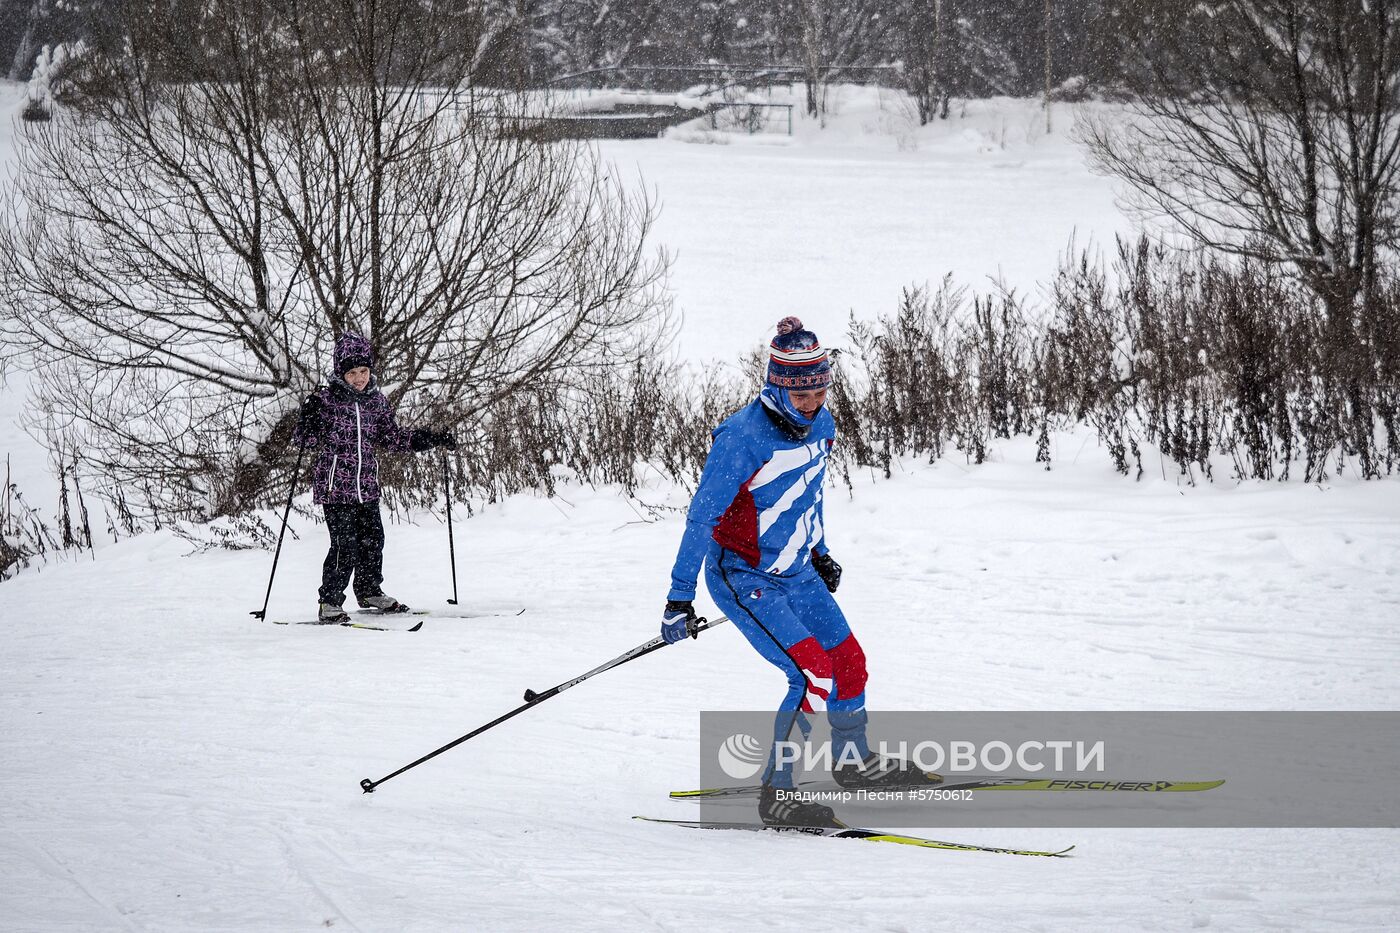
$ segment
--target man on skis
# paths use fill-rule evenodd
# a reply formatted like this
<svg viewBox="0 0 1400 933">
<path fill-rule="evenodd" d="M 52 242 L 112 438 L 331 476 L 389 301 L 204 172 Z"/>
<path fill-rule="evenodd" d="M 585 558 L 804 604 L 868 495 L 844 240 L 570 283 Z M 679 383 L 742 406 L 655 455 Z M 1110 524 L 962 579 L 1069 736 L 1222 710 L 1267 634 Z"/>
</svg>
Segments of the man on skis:
<svg viewBox="0 0 1400 933">
<path fill-rule="evenodd" d="M 895 759 L 884 759 L 870 752 L 866 737 L 865 687 L 867 679 L 865 655 L 833 597 L 843 572 L 825 543 L 822 502 L 825 470 L 835 433 L 833 418 L 823 405 L 833 376 L 825 350 L 795 316 L 782 319 L 771 343 L 766 383 L 756 399 L 713 430 L 714 443 L 687 515 L 687 525 L 674 566 L 661 629 L 668 643 L 690 635 L 696 616 L 693 604 L 702 563 L 709 594 L 759 654 L 783 672 L 789 685 L 775 721 L 775 742 L 787 739 L 801 711 L 811 711 L 810 694 L 826 700 L 837 782 L 849 788 L 920 784 L 936 780 Z M 793 771 L 770 751 L 760 798 L 760 816 L 768 824 L 839 826 L 829 808 L 778 793 L 793 787 Z M 811 678 L 831 680 L 829 692 L 811 683 Z"/>
</svg>

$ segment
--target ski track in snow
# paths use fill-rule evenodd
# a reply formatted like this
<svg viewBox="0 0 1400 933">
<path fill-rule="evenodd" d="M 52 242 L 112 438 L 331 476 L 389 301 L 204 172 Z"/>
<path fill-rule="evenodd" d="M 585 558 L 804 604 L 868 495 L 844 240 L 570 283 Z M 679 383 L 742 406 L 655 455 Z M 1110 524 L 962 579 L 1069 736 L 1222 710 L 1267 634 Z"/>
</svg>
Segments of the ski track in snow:
<svg viewBox="0 0 1400 933">
<path fill-rule="evenodd" d="M 92 885 L 60 861 L 43 845 L 25 838 L 12 830 L 7 830 L 6 835 L 12 840 L 16 865 L 26 861 L 29 866 L 43 872 L 51 879 L 60 882 L 60 889 L 69 884 L 80 892 L 83 898 L 100 908 L 107 919 L 106 925 L 114 923 L 125 929 L 132 930 L 138 929 L 105 898 L 96 893 Z M 7 873 L 12 879 L 17 875 Z"/>
<path fill-rule="evenodd" d="M 652 636 L 682 518 L 643 523 L 611 490 L 570 489 L 562 501 L 518 496 L 460 522 L 457 541 L 464 608 L 528 605 L 522 617 L 428 618 L 418 634 L 269 626 L 245 615 L 261 603 L 268 553 L 189 553 L 187 544 L 159 533 L 103 549 L 97 557 L 27 572 L 0 587 L 3 791 L 0 795 L 0 928 L 19 930 L 348 930 L 747 929 L 1381 929 L 1400 923 L 1399 833 L 1387 830 L 918 830 L 936 839 L 1039 848 L 1078 844 L 1073 860 L 916 851 L 849 841 L 697 831 L 632 822 L 633 813 L 683 818 L 695 811 L 665 792 L 695 784 L 697 710 L 769 707 L 783 683 L 728 626 L 597 678 L 364 795 L 358 788 L 519 704 L 523 690 L 555 685 Z M 846 570 L 840 599 L 870 657 L 872 709 L 1394 709 L 1400 649 L 1400 487 L 1392 482 L 1189 486 L 1119 478 L 1094 460 L 1044 473 L 1017 442 L 984 467 L 919 466 L 827 495 L 830 544 Z M 388 525 L 387 588 L 410 603 L 431 608 L 450 592 L 444 527 L 431 516 Z M 270 612 L 296 614 L 313 607 L 325 531 L 302 521 L 285 548 Z M 662 486 L 641 493 L 650 504 L 681 505 L 684 491 Z"/>
</svg>

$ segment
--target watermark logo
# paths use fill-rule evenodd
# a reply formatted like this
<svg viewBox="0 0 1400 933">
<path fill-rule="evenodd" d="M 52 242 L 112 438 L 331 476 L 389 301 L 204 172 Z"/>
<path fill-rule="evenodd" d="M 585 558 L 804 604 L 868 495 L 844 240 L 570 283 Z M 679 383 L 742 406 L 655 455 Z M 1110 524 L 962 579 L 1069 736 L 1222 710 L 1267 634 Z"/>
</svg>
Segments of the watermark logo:
<svg viewBox="0 0 1400 933">
<path fill-rule="evenodd" d="M 746 733 L 736 733 L 729 736 L 721 745 L 717 754 L 719 765 L 726 775 L 736 780 L 747 780 L 757 775 L 764 765 L 767 757 L 767 750 L 759 740 Z"/>
<path fill-rule="evenodd" d="M 999 774 L 1011 770 L 1030 773 L 1042 772 L 1049 766 L 1056 773 L 1066 772 L 1072 764 L 1074 773 L 1104 772 L 1106 767 L 1106 744 L 1102 739 L 1091 743 L 1077 740 L 1024 741 L 1014 746 L 1002 741 L 978 743 L 967 740 L 954 740 L 949 742 L 923 741 L 912 744 L 908 741 L 872 743 L 872 749 L 880 758 L 910 761 L 920 771 L 964 773 L 977 772 Z M 794 765 L 806 771 L 830 771 L 835 768 L 861 765 L 861 759 L 854 743 L 846 743 L 839 754 L 834 754 L 831 742 L 810 743 L 784 740 L 776 743 L 775 763 L 779 767 Z"/>
<path fill-rule="evenodd" d="M 825 803 L 855 826 L 935 827 L 948 838 L 956 827 L 1400 827 L 1400 798 L 1393 775 L 1400 772 L 1400 711 L 1184 711 L 874 711 L 867 714 L 757 710 L 703 711 L 695 754 L 701 805 L 699 820 L 732 822 L 734 799 L 753 791 L 771 768 L 773 783 L 814 795 L 788 799 Z M 749 604 L 751 585 L 738 590 L 741 603 Z M 853 781 L 847 767 L 862 774 Z"/>
</svg>

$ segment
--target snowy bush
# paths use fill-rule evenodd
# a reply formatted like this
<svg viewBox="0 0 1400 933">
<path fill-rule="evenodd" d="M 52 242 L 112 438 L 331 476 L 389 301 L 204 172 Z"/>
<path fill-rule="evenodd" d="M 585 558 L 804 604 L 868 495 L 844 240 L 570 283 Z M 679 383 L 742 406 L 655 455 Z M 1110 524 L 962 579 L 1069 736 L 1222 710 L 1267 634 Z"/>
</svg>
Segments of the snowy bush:
<svg viewBox="0 0 1400 933">
<path fill-rule="evenodd" d="M 593 484 L 615 484 L 630 494 L 639 488 L 638 466 L 646 466 L 649 473 L 692 483 L 698 477 L 709 450 L 710 428 L 750 399 L 757 386 L 757 378 L 735 378 L 709 373 L 691 376 L 659 361 L 640 362 L 625 371 L 599 372 L 580 388 L 559 393 L 542 387 L 537 392 L 515 395 L 459 439 L 458 452 L 447 460 L 453 491 L 490 502 L 527 489 L 554 494 L 566 478 Z M 434 457 L 401 458 L 382 467 L 390 507 L 429 506 L 441 500 L 444 462 Z"/>
<path fill-rule="evenodd" d="M 7 456 L 4 490 L 0 492 L 0 581 L 8 579 L 37 560 L 42 560 L 48 553 L 60 551 L 62 546 L 46 523 L 26 501 L 10 475 L 9 461 Z"/>
<path fill-rule="evenodd" d="M 84 42 L 78 41 L 74 43 L 61 43 L 52 47 L 45 45 L 39 53 L 26 89 L 26 103 L 21 115 L 24 120 L 33 122 L 50 120 L 56 106 L 72 91 L 68 76 L 85 49 Z"/>
<path fill-rule="evenodd" d="M 869 322 L 852 319 L 844 338 L 830 339 L 837 376 L 828 402 L 840 436 L 831 463 L 848 486 L 862 467 L 891 476 L 899 459 L 957 457 L 975 465 L 991 457 L 999 440 L 1022 436 L 1034 440 L 1037 462 L 1052 469 L 1050 432 L 1084 424 L 1094 430 L 1111 465 L 1126 476 L 1144 476 L 1144 457 L 1154 451 L 1188 482 L 1223 478 L 1319 481 L 1348 467 L 1364 479 L 1389 475 L 1400 465 L 1400 283 L 1388 283 L 1377 306 L 1357 311 L 1365 340 L 1339 351 L 1325 348 L 1326 313 L 1312 294 L 1268 267 L 1177 254 L 1140 242 L 1121 243 L 1110 264 L 1083 252 L 1064 264 L 1039 308 L 1004 290 L 977 295 L 947 279 L 934 288 L 908 288 L 892 313 Z M 530 489 L 554 496 L 570 483 L 607 484 L 634 495 L 652 478 L 694 485 L 710 450 L 710 428 L 753 398 L 763 379 L 765 356 L 757 348 L 736 367 L 691 372 L 655 357 L 622 369 L 597 370 L 576 386 L 538 385 L 514 394 L 459 430 L 459 449 L 447 456 L 383 458 L 384 501 L 391 512 L 441 507 L 445 468 L 457 501 L 492 502 Z M 109 487 L 108 529 L 114 536 L 164 524 L 198 547 L 245 548 L 273 543 L 272 519 L 255 510 L 199 528 L 160 513 L 149 487 Z M 14 564 L 17 539 L 28 553 L 61 547 L 59 536 L 11 518 L 6 525 L 7 562 Z M 129 501 L 141 501 L 142 521 L 134 519 Z M 76 463 L 70 465 L 73 490 L 78 491 Z"/>
<path fill-rule="evenodd" d="M 1052 468 L 1050 432 L 1084 424 L 1093 429 L 1115 470 L 1141 479 L 1145 454 L 1153 447 L 1188 483 L 1216 478 L 1321 480 L 1351 465 L 1363 479 L 1390 475 L 1400 462 L 1400 284 L 1391 283 L 1380 305 L 1358 311 L 1365 339 L 1339 352 L 1325 350 L 1326 313 L 1314 295 L 1270 267 L 1168 252 L 1142 241 L 1121 243 L 1110 265 L 1083 252 L 1067 261 L 1046 291 L 1047 307 L 1033 307 L 1005 289 L 978 296 L 946 279 L 935 288 L 909 288 L 893 313 L 868 321 L 851 320 L 844 339 L 831 340 L 837 375 L 828 402 L 841 440 L 831 454 L 834 470 L 849 486 L 857 469 L 872 468 L 890 477 L 899 458 L 958 456 L 972 464 L 986 461 L 998 439 L 1033 438 L 1038 462 Z M 737 375 L 690 375 L 656 362 L 598 376 L 581 391 L 564 395 L 544 391 L 514 399 L 472 433 L 449 462 L 453 490 L 490 501 L 530 488 L 553 495 L 565 480 L 613 484 L 632 494 L 645 474 L 693 485 L 708 455 L 711 427 L 751 399 L 761 383 L 766 358 L 756 351 L 740 361 Z M 442 463 L 427 458 L 399 463 L 386 498 L 394 506 L 429 506 L 441 501 Z"/>
<path fill-rule="evenodd" d="M 1119 437 L 1128 448 L 1149 440 L 1188 475 L 1195 467 L 1209 477 L 1212 453 L 1226 456 L 1238 478 L 1290 478 L 1294 464 L 1301 460 L 1304 480 L 1317 481 L 1339 470 L 1352 457 L 1360 477 L 1377 478 L 1400 466 L 1396 416 L 1400 395 L 1400 336 L 1395 325 L 1399 305 L 1394 282 L 1354 309 L 1356 339 L 1339 344 L 1322 299 L 1275 267 L 1251 261 L 1232 262 L 1206 256 L 1181 257 L 1144 242 L 1120 244 L 1109 289 L 1104 271 L 1085 260 L 1062 271 L 1055 287 L 1051 348 L 1063 364 L 1059 379 L 1048 382 L 1047 410 L 1093 422 L 1106 442 Z M 1124 345 L 1131 365 L 1122 369 Z"/>
<path fill-rule="evenodd" d="M 832 389 L 831 407 L 847 456 L 834 459 L 848 479 L 850 465 L 878 467 L 888 478 L 895 460 L 908 454 L 935 460 L 952 448 L 962 452 L 972 463 L 984 462 L 992 439 L 1028 433 L 1039 424 L 1033 396 L 1035 342 L 1019 301 L 1008 292 L 973 297 L 946 278 L 936 290 L 906 288 L 896 313 L 867 324 L 851 320 L 846 349 L 838 354 L 838 377 Z"/>
<path fill-rule="evenodd" d="M 1303 480 L 1319 481 L 1353 463 L 1358 476 L 1377 479 L 1400 468 L 1400 294 L 1392 281 L 1371 304 L 1357 308 L 1356 340 L 1339 347 L 1330 337 L 1328 313 L 1317 296 L 1272 266 L 1174 254 L 1144 242 L 1121 243 L 1111 269 L 1083 255 L 1063 267 L 1049 291 L 1051 307 L 1032 313 L 1007 293 L 970 297 L 947 282 L 937 291 L 907 290 L 898 313 L 870 324 L 853 323 L 831 407 L 855 463 L 888 471 L 896 458 L 911 455 L 938 458 L 950 447 L 980 463 L 994 438 L 1036 436 L 1039 461 L 1049 463 L 1048 429 L 1082 423 L 1093 426 L 1118 471 L 1141 476 L 1143 445 L 1152 444 L 1188 479 L 1212 477 L 1219 457 L 1237 478 L 1288 479 L 1300 464 Z"/>
</svg>

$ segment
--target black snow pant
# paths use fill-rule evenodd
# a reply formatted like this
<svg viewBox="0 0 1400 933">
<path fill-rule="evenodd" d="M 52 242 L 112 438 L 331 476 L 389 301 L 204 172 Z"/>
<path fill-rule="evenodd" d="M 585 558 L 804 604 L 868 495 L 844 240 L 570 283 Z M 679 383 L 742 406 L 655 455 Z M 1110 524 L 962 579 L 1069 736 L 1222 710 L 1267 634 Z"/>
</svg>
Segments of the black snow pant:
<svg viewBox="0 0 1400 933">
<path fill-rule="evenodd" d="M 353 576 L 355 593 L 358 599 L 381 593 L 384 533 L 378 500 L 363 503 L 327 504 L 323 508 L 331 542 L 323 567 L 323 576 L 319 594 L 321 602 L 336 605 L 343 604 L 346 588 Z"/>
</svg>

